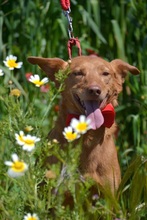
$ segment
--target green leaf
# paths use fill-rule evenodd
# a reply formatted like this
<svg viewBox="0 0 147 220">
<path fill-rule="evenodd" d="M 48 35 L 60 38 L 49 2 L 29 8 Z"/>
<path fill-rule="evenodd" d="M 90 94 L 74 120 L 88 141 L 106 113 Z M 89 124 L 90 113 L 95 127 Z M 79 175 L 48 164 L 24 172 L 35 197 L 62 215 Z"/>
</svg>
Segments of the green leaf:
<svg viewBox="0 0 147 220">
<path fill-rule="evenodd" d="M 115 39 L 117 44 L 118 56 L 118 57 L 124 59 L 122 60 L 126 60 L 125 51 L 124 47 L 125 43 L 123 40 L 123 39 L 122 35 L 121 30 L 117 21 L 115 20 L 110 21 L 112 22 L 112 25 Z"/>
</svg>

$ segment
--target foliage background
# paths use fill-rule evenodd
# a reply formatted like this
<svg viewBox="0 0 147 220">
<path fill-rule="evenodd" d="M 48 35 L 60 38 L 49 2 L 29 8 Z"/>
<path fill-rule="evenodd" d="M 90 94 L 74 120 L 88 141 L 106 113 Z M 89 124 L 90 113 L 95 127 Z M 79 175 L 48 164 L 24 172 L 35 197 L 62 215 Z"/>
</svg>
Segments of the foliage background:
<svg viewBox="0 0 147 220">
<path fill-rule="evenodd" d="M 145 219 L 147 204 L 146 160 L 147 150 L 147 38 L 147 5 L 146 1 L 138 0 L 108 0 L 102 1 L 96 0 L 86 1 L 82 0 L 78 1 L 74 0 L 71 1 L 71 14 L 73 21 L 74 35 L 80 39 L 83 54 L 87 55 L 87 49 L 92 49 L 102 57 L 108 60 L 119 58 L 124 60 L 133 65 L 137 66 L 140 71 L 140 76 L 128 76 L 125 83 L 123 92 L 119 98 L 119 105 L 116 110 L 119 129 L 116 143 L 118 150 L 123 178 L 122 184 L 119 195 L 115 201 L 115 206 L 116 211 L 112 214 L 110 203 L 114 203 L 110 198 L 106 202 L 99 200 L 96 205 L 97 209 L 88 203 L 87 217 L 82 217 L 85 213 L 83 207 L 78 206 L 72 211 L 62 208 L 62 200 L 50 195 L 52 187 L 57 185 L 57 180 L 52 180 L 47 183 L 51 188 L 47 189 L 51 199 L 46 196 L 37 197 L 33 187 L 41 180 L 43 171 L 41 168 L 42 160 L 39 164 L 37 168 L 32 165 L 32 172 L 36 173 L 29 190 L 26 181 L 23 186 L 24 191 L 21 190 L 21 182 L 13 181 L 6 176 L 6 169 L 2 161 L 8 160 L 15 149 L 22 157 L 27 158 L 15 144 L 14 134 L 20 130 L 23 130 L 26 125 L 32 125 L 34 129 L 33 132 L 43 138 L 39 148 L 31 158 L 26 159 L 29 160 L 34 161 L 37 155 L 47 153 L 50 148 L 50 154 L 55 154 L 59 150 L 57 144 L 52 144 L 49 148 L 46 138 L 48 131 L 52 128 L 57 115 L 55 108 L 58 103 L 59 93 L 50 81 L 50 90 L 48 94 L 42 93 L 27 82 L 25 74 L 29 72 L 40 74 L 43 78 L 44 74 L 38 68 L 30 65 L 27 61 L 27 57 L 31 55 L 46 57 L 58 57 L 68 60 L 66 44 L 68 39 L 66 18 L 63 14 L 58 0 L 43 1 L 37 0 L 18 0 L 14 1 L 8 0 L 2 0 L 0 4 L 0 68 L 4 70 L 5 76 L 0 78 L 0 157 L 1 161 L 0 170 L 0 184 L 1 188 L 0 209 L 1 219 L 21 219 L 25 212 L 30 211 L 39 212 L 40 219 L 45 219 L 52 218 L 52 215 L 47 213 L 45 206 L 47 200 L 48 208 L 58 208 L 54 219 L 91 219 L 99 219 L 102 215 L 105 219 L 109 219 L 117 217 L 121 219 Z M 19 61 L 23 61 L 23 67 L 18 71 L 14 71 L 15 87 L 19 87 L 24 94 L 18 99 L 9 96 L 10 87 L 9 82 L 10 77 L 7 69 L 3 65 L 3 61 L 9 53 L 17 56 Z M 73 190 L 76 182 L 72 179 L 66 184 L 78 202 L 82 205 L 81 197 L 87 193 L 88 186 L 81 186 L 81 194 Z M 61 189 L 59 194 L 63 197 L 64 187 L 61 183 Z M 66 162 L 66 153 L 60 153 Z M 55 172 L 59 174 L 59 167 L 54 167 Z M 14 207 L 14 203 L 17 198 L 19 205 Z M 70 164 L 69 166 L 73 170 L 77 168 Z M 31 195 L 31 191 L 35 193 L 35 197 Z M 78 152 L 73 154 L 78 158 Z M 24 194 L 27 189 L 28 195 Z"/>
</svg>

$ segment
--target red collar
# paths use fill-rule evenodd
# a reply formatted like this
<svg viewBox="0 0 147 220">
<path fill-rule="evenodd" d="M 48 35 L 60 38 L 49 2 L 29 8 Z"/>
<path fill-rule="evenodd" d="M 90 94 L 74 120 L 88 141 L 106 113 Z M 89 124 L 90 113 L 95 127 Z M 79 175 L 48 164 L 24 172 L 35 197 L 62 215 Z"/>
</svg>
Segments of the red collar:
<svg viewBox="0 0 147 220">
<path fill-rule="evenodd" d="M 115 118 L 115 111 L 113 106 L 111 105 L 113 104 L 108 104 L 106 107 L 101 110 L 102 114 L 103 114 L 104 120 L 103 126 L 108 127 L 106 128 L 110 128 L 114 122 Z M 80 115 L 74 114 L 68 114 L 66 120 L 66 126 L 69 126 L 72 119 L 73 118 L 77 118 L 78 120 Z"/>
</svg>

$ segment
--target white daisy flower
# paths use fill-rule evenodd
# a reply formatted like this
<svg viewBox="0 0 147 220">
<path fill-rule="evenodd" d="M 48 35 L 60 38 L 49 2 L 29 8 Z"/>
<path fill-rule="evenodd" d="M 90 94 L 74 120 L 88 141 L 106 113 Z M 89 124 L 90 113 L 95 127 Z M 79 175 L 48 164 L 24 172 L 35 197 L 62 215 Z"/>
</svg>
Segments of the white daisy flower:
<svg viewBox="0 0 147 220">
<path fill-rule="evenodd" d="M 22 146 L 23 150 L 29 151 L 29 152 L 33 150 L 35 147 L 35 143 L 40 141 L 40 138 L 35 137 L 37 136 L 32 136 L 29 134 L 28 134 L 25 136 L 23 131 L 20 131 L 19 134 L 15 134 L 15 138 L 18 145 Z"/>
<path fill-rule="evenodd" d="M 22 145 L 23 150 L 31 152 L 29 151 L 32 151 L 35 147 L 35 143 L 40 141 L 40 138 L 35 137 L 37 136 L 32 136 L 28 134 L 27 135 L 23 137 L 24 142 L 23 147 Z"/>
<path fill-rule="evenodd" d="M 36 87 L 39 87 L 45 84 L 49 81 L 47 77 L 46 77 L 41 80 L 40 79 L 39 75 L 35 74 L 36 75 L 31 75 L 29 79 L 29 81 L 36 85 Z"/>
<path fill-rule="evenodd" d="M 71 126 L 67 126 L 69 127 L 65 127 L 63 133 L 63 134 L 65 138 L 68 142 L 74 141 L 76 139 L 80 137 L 80 136 L 77 132 L 73 132 L 73 130 Z"/>
<path fill-rule="evenodd" d="M 17 57 L 12 55 L 8 55 L 10 56 L 7 56 L 5 61 L 3 61 L 5 65 L 6 66 L 10 69 L 8 70 L 14 70 L 14 68 L 18 68 L 17 69 L 21 68 L 21 67 L 23 63 L 24 62 L 20 62 L 16 63 Z"/>
<path fill-rule="evenodd" d="M 18 154 L 13 153 L 15 154 L 12 154 L 12 158 L 13 162 L 11 161 L 5 161 L 5 165 L 9 166 L 10 168 L 8 170 L 8 172 L 7 172 L 10 177 L 15 177 L 13 178 L 23 176 L 26 170 L 27 172 L 28 168 L 28 165 L 22 161 L 20 161 L 17 155 Z"/>
<path fill-rule="evenodd" d="M 35 213 L 31 215 L 29 212 L 27 215 L 25 215 L 23 220 L 39 220 L 38 215 L 37 217 L 37 213 L 36 215 Z"/>
<path fill-rule="evenodd" d="M 0 69 L 0 76 L 3 76 L 4 74 L 2 69 Z"/>
<path fill-rule="evenodd" d="M 23 131 L 20 131 L 19 134 L 15 134 L 15 137 L 17 144 L 22 146 L 23 144 L 24 146 L 25 141 L 24 140 L 24 136 L 25 136 Z"/>
<path fill-rule="evenodd" d="M 90 126 L 90 120 L 85 118 L 87 117 L 83 115 L 82 114 L 79 118 L 79 120 L 75 118 L 72 119 L 70 124 L 71 126 L 77 133 L 82 134 L 86 133 L 91 127 Z"/>
</svg>

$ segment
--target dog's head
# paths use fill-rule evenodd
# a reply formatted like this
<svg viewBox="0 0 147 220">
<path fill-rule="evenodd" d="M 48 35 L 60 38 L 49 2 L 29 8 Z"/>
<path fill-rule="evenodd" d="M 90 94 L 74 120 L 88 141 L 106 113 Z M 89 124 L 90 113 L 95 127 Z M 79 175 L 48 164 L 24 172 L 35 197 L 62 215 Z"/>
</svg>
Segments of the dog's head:
<svg viewBox="0 0 147 220">
<path fill-rule="evenodd" d="M 71 63 L 65 62 L 64 60 L 57 58 L 51 58 L 29 57 L 28 61 L 33 64 L 38 64 L 42 70 L 46 73 L 51 81 L 52 79 L 58 87 L 58 83 L 55 78 L 55 73 L 57 73 L 60 69 L 65 70 L 68 68 L 70 69 L 70 73 L 65 81 L 65 89 L 63 93 L 63 98 L 65 101 L 67 108 L 67 112 L 71 113 L 91 115 L 95 120 L 102 117 L 101 111 L 106 105 L 110 103 L 114 106 L 118 105 L 117 104 L 117 98 L 118 94 L 122 91 L 122 85 L 126 76 L 128 72 L 130 72 L 135 75 L 139 74 L 139 70 L 135 67 L 119 59 L 108 62 L 101 58 L 92 56 L 80 56 L 72 59 Z M 99 124 L 95 127 L 98 128 Z"/>
</svg>

